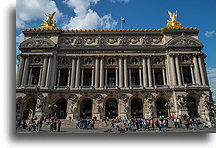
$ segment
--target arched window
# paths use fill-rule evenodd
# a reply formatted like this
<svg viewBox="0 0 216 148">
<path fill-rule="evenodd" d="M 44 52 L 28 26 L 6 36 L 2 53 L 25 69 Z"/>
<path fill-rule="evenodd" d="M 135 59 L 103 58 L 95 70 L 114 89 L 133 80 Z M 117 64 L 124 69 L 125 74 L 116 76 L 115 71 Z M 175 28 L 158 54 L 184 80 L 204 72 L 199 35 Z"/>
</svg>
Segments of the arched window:
<svg viewBox="0 0 216 148">
<path fill-rule="evenodd" d="M 92 101 L 88 98 L 85 99 L 81 101 L 80 110 L 80 117 L 86 119 L 88 118 L 89 119 L 93 118 L 92 117 Z"/>
<path fill-rule="evenodd" d="M 106 116 L 110 118 L 116 118 L 118 115 L 118 104 L 116 100 L 117 99 L 112 98 L 110 100 L 109 98 L 106 102 Z"/>
<path fill-rule="evenodd" d="M 166 106 L 167 100 L 164 98 L 161 97 L 156 100 L 156 104 L 154 105 L 156 105 L 157 113 L 157 117 L 162 116 L 168 116 L 168 108 Z"/>
<path fill-rule="evenodd" d="M 131 100 L 131 117 L 134 118 L 142 118 L 143 116 L 143 105 L 142 100 L 138 98 L 135 98 Z"/>
</svg>

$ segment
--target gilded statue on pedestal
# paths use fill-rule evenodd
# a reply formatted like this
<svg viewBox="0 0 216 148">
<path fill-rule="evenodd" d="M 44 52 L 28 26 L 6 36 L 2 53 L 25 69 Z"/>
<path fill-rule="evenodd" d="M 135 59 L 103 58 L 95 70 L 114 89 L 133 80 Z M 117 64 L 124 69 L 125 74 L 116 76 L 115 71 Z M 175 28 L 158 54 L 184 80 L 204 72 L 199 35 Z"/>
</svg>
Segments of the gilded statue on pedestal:
<svg viewBox="0 0 216 148">
<path fill-rule="evenodd" d="M 177 16 L 177 10 L 175 13 L 171 13 L 169 10 L 168 13 L 171 19 L 169 20 L 168 21 L 167 25 L 166 26 L 170 28 L 177 28 L 182 27 L 180 22 L 179 22 L 176 20 Z"/>
<path fill-rule="evenodd" d="M 54 14 L 44 14 L 46 15 L 46 19 L 41 26 L 41 28 L 47 28 L 52 29 L 56 27 L 56 23 L 55 25 L 56 21 L 54 20 L 52 20 L 56 12 L 52 13 Z"/>
</svg>

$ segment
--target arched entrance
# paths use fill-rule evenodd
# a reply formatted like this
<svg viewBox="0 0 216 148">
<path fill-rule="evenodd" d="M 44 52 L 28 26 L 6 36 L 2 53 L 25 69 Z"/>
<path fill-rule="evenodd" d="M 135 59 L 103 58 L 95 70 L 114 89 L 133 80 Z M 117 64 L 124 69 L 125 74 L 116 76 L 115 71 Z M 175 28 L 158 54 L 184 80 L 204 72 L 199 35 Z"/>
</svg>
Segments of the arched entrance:
<svg viewBox="0 0 216 148">
<path fill-rule="evenodd" d="M 117 99 L 112 98 L 110 100 L 109 98 L 106 102 L 106 108 L 105 106 L 106 112 L 106 117 L 113 118 L 119 117 L 118 116 L 118 104 L 116 100 Z"/>
<path fill-rule="evenodd" d="M 163 116 L 167 117 L 168 115 L 168 110 L 166 106 L 167 100 L 161 97 L 157 99 L 156 102 L 157 116 L 157 117 L 162 116 Z"/>
<path fill-rule="evenodd" d="M 81 101 L 80 110 L 80 117 L 84 119 L 88 119 L 87 118 L 91 119 L 92 117 L 92 101 L 89 99 L 87 98 Z"/>
<path fill-rule="evenodd" d="M 66 119 L 67 114 L 66 110 L 67 108 L 67 101 L 63 98 L 61 99 L 60 99 L 56 102 L 57 108 L 56 110 L 57 118 L 62 119 Z"/>
<path fill-rule="evenodd" d="M 33 118 L 35 113 L 36 103 L 36 99 L 34 98 L 29 98 L 26 104 L 23 114 L 23 119 L 25 120 L 29 120 Z"/>
<path fill-rule="evenodd" d="M 143 116 L 143 105 L 142 100 L 138 98 L 135 98 L 131 100 L 131 117 L 136 118 L 142 118 Z"/>
<path fill-rule="evenodd" d="M 187 103 L 188 115 L 191 117 L 197 117 L 198 115 L 196 101 L 194 98 L 190 97 L 187 98 Z"/>
</svg>

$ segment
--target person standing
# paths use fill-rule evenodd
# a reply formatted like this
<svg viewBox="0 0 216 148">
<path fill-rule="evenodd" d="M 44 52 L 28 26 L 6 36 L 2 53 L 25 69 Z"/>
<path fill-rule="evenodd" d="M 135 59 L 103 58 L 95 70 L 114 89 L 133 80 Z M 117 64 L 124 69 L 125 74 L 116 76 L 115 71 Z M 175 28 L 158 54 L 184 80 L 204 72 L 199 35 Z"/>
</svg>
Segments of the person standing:
<svg viewBox="0 0 216 148">
<path fill-rule="evenodd" d="M 53 126 L 55 132 L 57 128 L 57 119 L 54 119 L 54 121 Z"/>
<path fill-rule="evenodd" d="M 61 120 L 59 118 L 58 120 L 58 132 L 60 132 L 61 124 Z"/>
<path fill-rule="evenodd" d="M 50 119 L 50 132 L 53 132 L 53 121 L 54 120 Z"/>
</svg>

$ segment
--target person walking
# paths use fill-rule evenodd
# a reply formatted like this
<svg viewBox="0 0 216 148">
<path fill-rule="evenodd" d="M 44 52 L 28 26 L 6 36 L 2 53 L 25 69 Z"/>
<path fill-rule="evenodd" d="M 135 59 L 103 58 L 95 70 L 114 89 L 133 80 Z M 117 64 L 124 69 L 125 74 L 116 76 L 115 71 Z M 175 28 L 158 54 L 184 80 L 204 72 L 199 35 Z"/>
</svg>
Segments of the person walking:
<svg viewBox="0 0 216 148">
<path fill-rule="evenodd" d="M 60 132 L 61 124 L 61 120 L 59 118 L 58 120 L 58 132 Z"/>
</svg>

